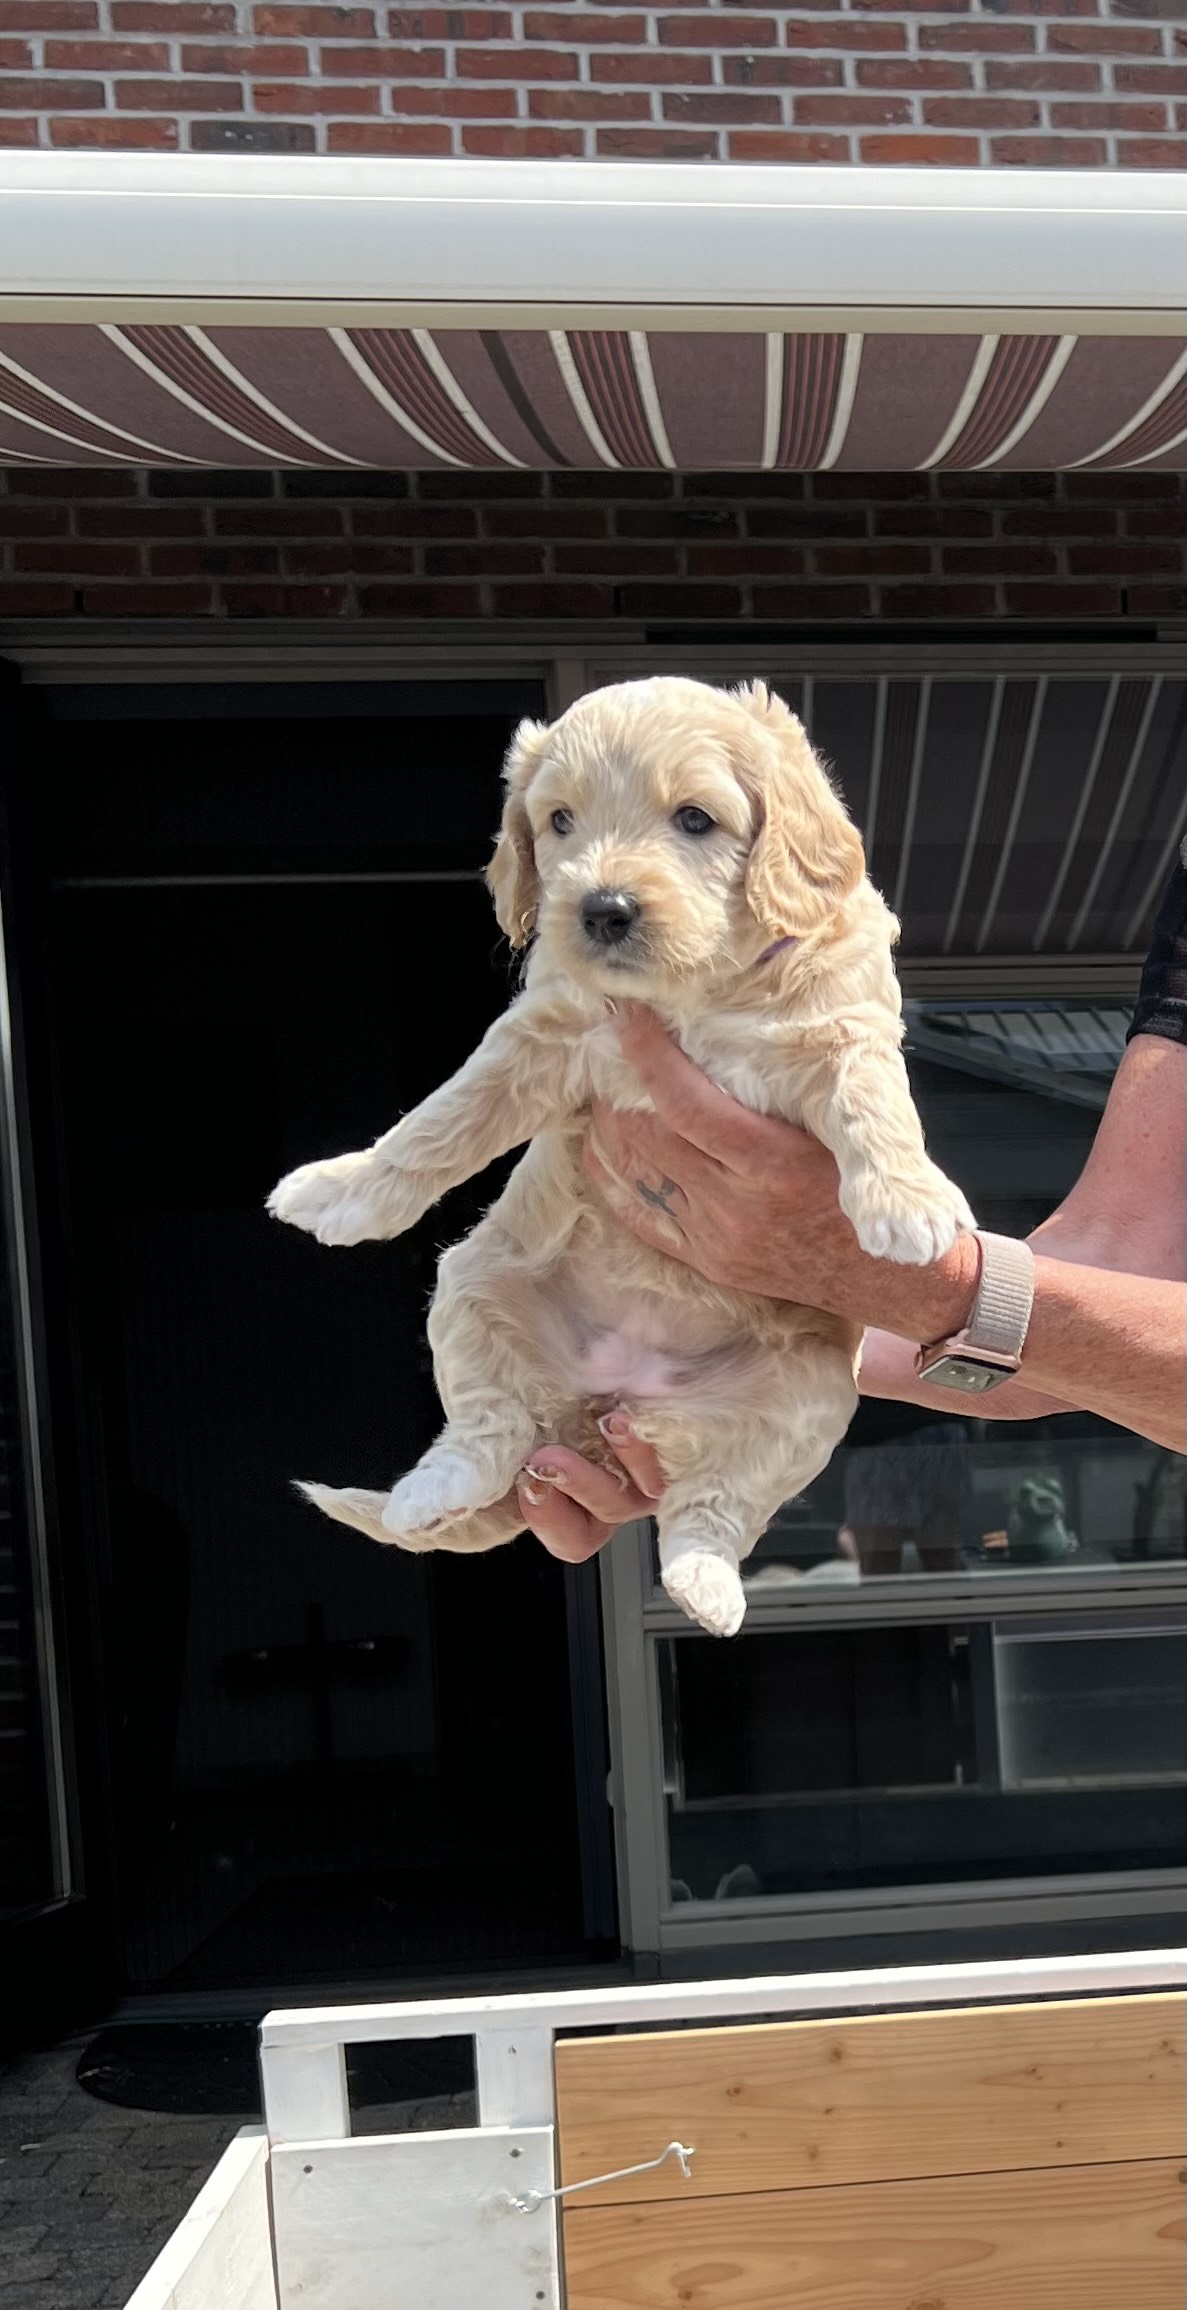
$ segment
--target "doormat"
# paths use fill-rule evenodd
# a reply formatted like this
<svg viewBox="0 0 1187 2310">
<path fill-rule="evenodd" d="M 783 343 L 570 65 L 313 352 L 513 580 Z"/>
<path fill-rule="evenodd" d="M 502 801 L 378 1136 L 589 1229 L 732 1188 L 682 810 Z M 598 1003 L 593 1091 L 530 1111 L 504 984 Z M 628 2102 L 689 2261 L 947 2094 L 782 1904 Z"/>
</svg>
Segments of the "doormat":
<svg viewBox="0 0 1187 2310">
<path fill-rule="evenodd" d="M 228 2116 L 248 2121 L 261 2117 L 256 2025 L 245 2022 L 226 2023 L 117 2025 L 101 2030 L 82 2053 L 75 2072 L 79 2086 L 96 2099 L 125 2108 L 176 2114 Z M 362 2045 L 347 2049 L 349 2099 L 354 2109 L 469 2094 L 474 2084 L 472 2045 L 465 2038 Z"/>
</svg>

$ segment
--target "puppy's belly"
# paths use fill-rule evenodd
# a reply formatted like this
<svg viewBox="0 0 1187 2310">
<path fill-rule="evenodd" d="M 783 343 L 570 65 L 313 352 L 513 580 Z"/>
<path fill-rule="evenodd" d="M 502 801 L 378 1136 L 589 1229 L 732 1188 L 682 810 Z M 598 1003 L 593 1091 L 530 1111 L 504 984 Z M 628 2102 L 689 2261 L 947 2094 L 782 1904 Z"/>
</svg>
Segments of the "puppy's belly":
<svg viewBox="0 0 1187 2310">
<path fill-rule="evenodd" d="M 681 1360 L 667 1350 L 643 1345 L 623 1330 L 595 1333 L 577 1349 L 574 1373 L 574 1394 L 591 1398 L 629 1396 L 644 1398 L 667 1398 L 686 1393 L 695 1378 L 707 1378 L 710 1364 L 724 1359 L 730 1351 L 719 1351 L 717 1356 Z"/>
</svg>

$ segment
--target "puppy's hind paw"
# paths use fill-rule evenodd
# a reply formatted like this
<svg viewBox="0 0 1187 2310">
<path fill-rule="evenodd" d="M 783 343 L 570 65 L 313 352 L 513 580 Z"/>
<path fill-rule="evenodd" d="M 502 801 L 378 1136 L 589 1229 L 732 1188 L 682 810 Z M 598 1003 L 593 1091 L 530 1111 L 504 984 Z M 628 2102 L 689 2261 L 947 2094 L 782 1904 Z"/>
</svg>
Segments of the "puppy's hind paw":
<svg viewBox="0 0 1187 2310">
<path fill-rule="evenodd" d="M 383 1510 L 382 1523 L 388 1536 L 411 1541 L 428 1535 L 491 1504 L 483 1475 L 466 1453 L 445 1448 L 430 1454 L 395 1485 Z"/>
<path fill-rule="evenodd" d="M 672 1559 L 662 1570 L 662 1583 L 668 1597 L 709 1633 L 719 1636 L 734 1636 L 741 1626 L 747 1607 L 736 1559 L 731 1561 L 704 1548 L 690 1546 Z"/>
</svg>

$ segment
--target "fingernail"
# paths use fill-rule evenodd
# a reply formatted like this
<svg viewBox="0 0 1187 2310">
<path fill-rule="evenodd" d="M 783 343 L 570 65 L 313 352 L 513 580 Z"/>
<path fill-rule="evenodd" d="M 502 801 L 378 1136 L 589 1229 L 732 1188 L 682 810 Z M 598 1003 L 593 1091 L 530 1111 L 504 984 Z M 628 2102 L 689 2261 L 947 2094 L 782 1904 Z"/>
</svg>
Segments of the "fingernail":
<svg viewBox="0 0 1187 2310">
<path fill-rule="evenodd" d="M 561 1472 L 556 1469 L 543 1467 L 530 1462 L 523 1473 L 534 1483 L 549 1485 L 559 1483 L 561 1479 Z"/>
<path fill-rule="evenodd" d="M 604 1008 L 607 1014 L 612 1018 L 617 1018 L 619 1014 L 616 1002 L 610 998 L 604 998 Z"/>
<path fill-rule="evenodd" d="M 602 1434 L 611 1444 L 630 1440 L 633 1432 L 629 1418 L 625 1413 L 613 1412 L 600 1417 L 597 1424 Z"/>
<path fill-rule="evenodd" d="M 524 1473 L 517 1478 L 517 1492 L 521 1501 L 529 1506 L 536 1507 L 540 1505 L 544 1497 L 542 1490 L 529 1479 Z"/>
</svg>

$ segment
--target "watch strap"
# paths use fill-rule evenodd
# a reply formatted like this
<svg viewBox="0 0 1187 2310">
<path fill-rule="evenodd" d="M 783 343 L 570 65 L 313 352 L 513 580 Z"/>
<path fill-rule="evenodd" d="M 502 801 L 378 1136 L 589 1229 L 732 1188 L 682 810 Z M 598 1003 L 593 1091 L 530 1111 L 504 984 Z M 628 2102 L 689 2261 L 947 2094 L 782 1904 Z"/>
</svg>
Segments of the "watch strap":
<svg viewBox="0 0 1187 2310">
<path fill-rule="evenodd" d="M 1024 1346 L 1033 1306 L 1035 1282 L 1034 1257 L 1027 1242 L 977 1230 L 981 1261 L 978 1291 L 968 1323 L 950 1346 L 966 1346 L 1017 1363 Z"/>
</svg>

